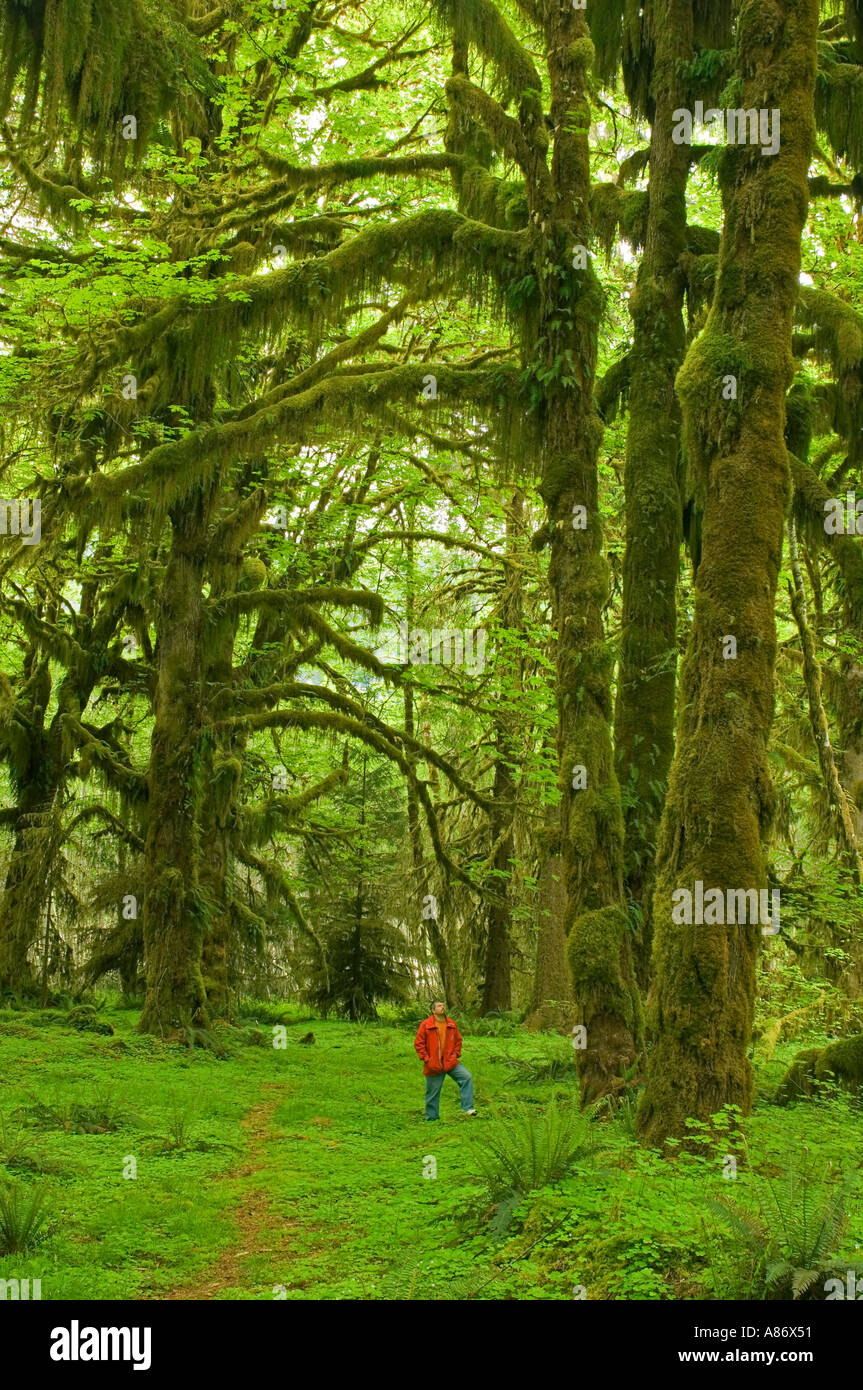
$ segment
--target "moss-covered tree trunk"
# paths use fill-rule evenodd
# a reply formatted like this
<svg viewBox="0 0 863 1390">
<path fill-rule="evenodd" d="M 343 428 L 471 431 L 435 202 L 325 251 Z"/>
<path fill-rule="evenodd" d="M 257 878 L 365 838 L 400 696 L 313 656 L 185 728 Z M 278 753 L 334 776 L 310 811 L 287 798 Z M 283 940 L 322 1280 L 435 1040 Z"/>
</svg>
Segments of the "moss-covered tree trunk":
<svg viewBox="0 0 863 1390">
<path fill-rule="evenodd" d="M 440 921 L 437 899 L 429 893 L 429 882 L 425 860 L 419 800 L 415 783 L 409 778 L 406 785 L 407 811 L 417 908 L 424 923 L 429 945 L 436 961 L 447 1008 L 450 1013 L 456 1012 L 460 1005 L 460 993 L 454 964 Z M 407 578 L 405 614 L 409 629 L 413 627 L 415 618 L 415 569 L 413 540 L 409 537 L 406 544 Z M 405 732 L 412 740 L 416 735 L 415 704 L 413 687 L 408 679 L 403 686 Z M 412 530 L 415 523 L 415 510 L 409 503 L 407 514 L 407 530 Z M 412 770 L 416 771 L 417 759 L 413 752 L 407 751 L 406 756 Z"/>
<path fill-rule="evenodd" d="M 488 906 L 488 922 L 481 1013 L 511 1010 L 512 1004 L 509 882 L 513 849 L 513 806 L 516 790 L 512 761 L 513 753 L 510 733 L 503 719 L 497 718 L 495 733 L 495 763 L 492 798 L 495 809 L 491 817 L 491 833 L 494 846 L 491 894 Z"/>
<path fill-rule="evenodd" d="M 512 1009 L 511 933 L 512 929 L 511 886 L 515 840 L 514 824 L 518 789 L 516 771 L 518 763 L 517 734 L 519 719 L 518 705 L 522 687 L 522 664 L 519 646 L 523 627 L 522 574 L 516 554 L 523 527 L 523 494 L 516 488 L 506 511 L 507 558 L 504 564 L 503 589 L 499 606 L 498 651 L 495 665 L 499 694 L 493 722 L 495 753 L 490 830 L 493 847 L 491 889 L 488 914 L 482 1013 Z"/>
<path fill-rule="evenodd" d="M 229 965 L 232 919 L 229 877 L 238 797 L 242 781 L 243 759 L 247 738 L 244 732 L 223 731 L 208 734 L 204 751 L 205 794 L 202 799 L 200 881 L 208 915 L 202 950 L 202 967 L 209 1015 L 231 1020 Z M 262 561 L 251 555 L 244 563 L 243 547 L 256 530 L 266 507 L 266 495 L 260 488 L 243 500 L 234 492 L 225 499 L 233 511 L 218 531 L 209 570 L 211 606 L 241 590 L 267 587 L 267 571 Z M 231 688 L 235 678 L 233 664 L 240 615 L 233 609 L 221 612 L 213 608 L 203 634 L 206 696 L 214 697 Z"/>
<path fill-rule="evenodd" d="M 583 11 L 553 4 L 546 9 L 545 33 L 551 91 L 551 119 L 555 134 L 548 207 L 536 207 L 537 221 L 546 225 L 541 254 L 542 315 L 540 342 L 547 370 L 559 369 L 546 389 L 542 495 L 548 509 L 551 538 L 550 576 L 557 641 L 558 750 L 562 799 L 560 852 L 567 903 L 568 954 L 579 1021 L 587 1028 L 587 1047 L 579 1054 L 582 1094 L 586 1100 L 605 1093 L 638 1054 L 640 1015 L 623 894 L 623 817 L 612 749 L 611 656 L 602 621 L 609 584 L 599 509 L 597 461 L 602 429 L 593 398 L 602 297 L 599 283 L 583 250 L 588 246 L 590 177 L 586 76 L 594 55 Z"/>
<path fill-rule="evenodd" d="M 189 1022 L 207 1025 L 206 993 L 201 967 L 205 918 L 199 884 L 201 857 L 200 837 L 202 674 L 204 665 L 202 588 L 206 553 L 208 500 L 199 491 L 171 511 L 172 544 L 160 597 L 157 631 L 157 681 L 149 772 L 148 826 L 145 849 L 146 876 L 143 927 L 147 991 L 139 1030 L 171 1036 Z"/>
<path fill-rule="evenodd" d="M 28 955 L 39 933 L 51 889 L 52 876 L 60 842 L 60 813 L 68 775 L 71 744 L 64 727 L 65 716 L 80 720 L 96 685 L 95 665 L 85 647 L 75 657 L 56 691 L 56 707 L 47 729 L 44 722 L 53 690 L 48 659 L 36 660 L 33 672 L 18 700 L 14 717 L 18 723 L 26 714 L 27 762 L 16 774 L 17 803 L 14 814 L 14 838 L 0 904 L 0 988 L 29 993 L 35 986 Z M 113 630 L 114 621 L 102 614 L 89 635 L 97 653 Z M 88 585 L 83 586 L 82 616 L 88 617 L 92 596 Z"/>
<path fill-rule="evenodd" d="M 629 422 L 625 466 L 626 536 L 623 569 L 622 627 L 615 726 L 616 769 L 624 795 L 625 877 L 628 896 L 641 908 L 642 920 L 635 944 L 636 971 L 641 989 L 647 988 L 652 934 L 650 916 L 656 837 L 674 745 L 674 707 L 676 668 L 676 593 L 682 534 L 682 505 L 680 485 L 680 410 L 674 383 L 685 353 L 684 274 L 679 261 L 686 248 L 686 190 L 691 150 L 673 141 L 674 111 L 682 105 L 684 89 L 682 66 L 693 54 L 692 0 L 654 0 L 652 22 L 655 46 L 653 70 L 654 115 L 650 149 L 649 201 L 644 251 L 630 305 L 633 321 L 633 340 L 630 352 Z"/>
<path fill-rule="evenodd" d="M 532 1030 L 547 1030 L 568 1031 L 572 1023 L 574 1008 L 571 977 L 567 962 L 565 925 L 566 905 L 562 860 L 556 851 L 559 846 L 559 827 L 556 816 L 549 821 L 539 841 L 540 869 L 537 892 L 537 943 L 533 1001 L 526 1025 Z"/>
<path fill-rule="evenodd" d="M 795 524 L 793 516 L 788 527 L 789 557 L 793 583 L 791 590 L 791 610 L 798 628 L 803 662 L 803 678 L 808 700 L 811 728 L 837 839 L 844 858 L 858 885 L 863 887 L 863 865 L 851 804 L 840 779 L 822 694 L 822 674 L 808 617 L 808 608 Z"/>
<path fill-rule="evenodd" d="M 46 838 L 51 834 L 47 827 L 53 814 L 53 796 L 45 796 L 40 786 L 37 795 L 22 794 L 16 809 L 15 834 L 0 907 L 0 989 L 27 994 L 35 989 L 35 978 L 27 956 L 38 934 L 48 893 L 48 884 L 44 870 L 46 855 Z"/>
<path fill-rule="evenodd" d="M 771 819 L 773 801 L 765 748 L 773 713 L 774 605 L 790 474 L 784 437 L 785 393 L 792 377 L 791 321 L 798 290 L 801 233 L 807 212 L 816 53 L 817 0 L 744 0 L 739 13 L 737 58 L 742 107 L 781 111 L 781 147 L 775 156 L 762 154 L 758 144 L 729 146 L 722 154 L 720 173 L 726 211 L 714 300 L 704 331 L 691 347 L 678 379 L 688 448 L 704 503 L 702 553 L 697 575 L 694 619 L 682 676 L 678 736 L 660 835 L 654 910 L 656 975 L 652 1006 L 656 1038 L 639 1115 L 640 1134 L 651 1144 L 684 1135 L 687 1117 L 703 1120 L 728 1103 L 749 1110 L 753 1086 L 748 1057 L 761 925 L 676 924 L 672 919 L 672 893 L 678 889 L 751 889 L 767 883 L 761 841 Z"/>
</svg>

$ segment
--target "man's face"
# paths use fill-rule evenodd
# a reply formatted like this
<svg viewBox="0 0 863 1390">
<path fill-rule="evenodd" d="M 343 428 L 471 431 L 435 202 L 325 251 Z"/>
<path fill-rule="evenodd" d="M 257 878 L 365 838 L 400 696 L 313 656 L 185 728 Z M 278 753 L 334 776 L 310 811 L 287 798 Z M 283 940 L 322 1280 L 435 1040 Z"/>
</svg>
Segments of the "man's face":
<svg viewBox="0 0 863 1390">
<path fill-rule="evenodd" d="M 445 1017 L 446 1011 L 446 1007 L 444 1003 L 440 1001 L 433 1001 L 433 1013 L 436 1018 L 441 1018 Z"/>
</svg>

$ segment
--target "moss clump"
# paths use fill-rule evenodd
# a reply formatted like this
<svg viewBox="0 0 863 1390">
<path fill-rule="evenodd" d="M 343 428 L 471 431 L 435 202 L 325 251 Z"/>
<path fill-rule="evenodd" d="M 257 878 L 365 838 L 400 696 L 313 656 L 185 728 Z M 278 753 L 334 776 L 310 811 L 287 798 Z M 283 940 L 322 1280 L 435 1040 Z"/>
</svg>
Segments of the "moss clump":
<svg viewBox="0 0 863 1390">
<path fill-rule="evenodd" d="M 569 46 L 568 51 L 568 56 L 573 65 L 589 70 L 593 65 L 595 57 L 595 48 L 590 36 L 584 35 Z"/>
<path fill-rule="evenodd" d="M 113 1029 L 111 1025 L 99 1019 L 96 1009 L 91 1005 L 82 1005 L 74 1008 L 70 1011 L 65 1020 L 70 1026 L 78 1031 L 90 1032 L 107 1036 L 113 1036 Z"/>
<path fill-rule="evenodd" d="M 863 1090 L 863 1033 L 830 1043 L 827 1047 L 806 1049 L 797 1055 L 782 1080 L 774 1098 L 776 1104 L 783 1105 L 799 1097 L 812 1095 L 820 1082 L 836 1081 L 852 1090 Z"/>
<path fill-rule="evenodd" d="M 568 958 L 576 993 L 584 1014 L 583 1022 L 589 1027 L 591 1019 L 590 1001 L 595 1000 L 607 1009 L 611 1005 L 620 1011 L 630 1025 L 635 1023 L 635 1011 L 631 994 L 622 975 L 620 960 L 622 937 L 628 926 L 624 908 L 613 906 L 583 913 L 573 925 L 568 942 Z"/>
<path fill-rule="evenodd" d="M 574 922 L 569 935 L 567 953 L 580 1022 L 587 1028 L 586 1049 L 578 1054 L 582 1098 L 587 1103 L 613 1090 L 638 1053 L 643 1031 L 642 1007 L 633 976 L 626 909 L 614 905 L 583 912 Z"/>
<path fill-rule="evenodd" d="M 266 565 L 258 557 L 248 557 L 244 560 L 238 586 L 238 590 L 244 591 L 265 589 L 268 583 L 268 573 Z"/>
</svg>

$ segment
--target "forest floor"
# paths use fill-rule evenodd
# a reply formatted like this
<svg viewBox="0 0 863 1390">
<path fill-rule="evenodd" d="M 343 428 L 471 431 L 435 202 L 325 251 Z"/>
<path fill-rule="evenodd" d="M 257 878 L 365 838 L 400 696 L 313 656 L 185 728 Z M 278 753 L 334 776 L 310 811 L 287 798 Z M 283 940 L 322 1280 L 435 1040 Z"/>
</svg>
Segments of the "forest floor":
<svg viewBox="0 0 863 1390">
<path fill-rule="evenodd" d="M 493 1202 L 477 1164 L 494 1140 L 513 1135 L 520 1119 L 542 1116 L 554 1095 L 565 1115 L 575 1094 L 569 1039 L 511 1028 L 499 1036 L 465 1035 L 464 1060 L 475 1076 L 479 1113 L 475 1120 L 460 1114 L 457 1087 L 445 1083 L 438 1125 L 423 1120 L 423 1077 L 412 1047 L 412 1026 L 325 1022 L 263 1004 L 241 1029 L 224 1030 L 225 1057 L 137 1035 L 137 1013 L 110 1003 L 98 1015 L 114 1036 L 75 1031 L 57 1010 L 0 1010 L 0 1180 L 45 1191 L 49 1222 L 30 1253 L 0 1256 L 0 1278 L 42 1278 L 42 1299 L 385 1299 L 696 1299 L 714 1296 L 727 1275 L 736 1255 L 710 1201 L 729 1197 L 756 1212 L 770 1181 L 782 1185 L 790 1166 L 842 1170 L 849 1184 L 849 1221 L 838 1252 L 849 1261 L 863 1256 L 863 1105 L 840 1092 L 780 1109 L 768 1100 L 790 1056 L 807 1042 L 799 1038 L 758 1071 L 759 1103 L 744 1125 L 745 1143 L 722 1131 L 705 1140 L 704 1155 L 666 1159 L 635 1144 L 630 1107 L 595 1118 L 598 1152 L 577 1158 L 561 1181 Z M 284 1048 L 272 1046 L 274 1018 L 285 1018 Z M 737 1159 L 736 1179 L 730 1182 L 729 1155 Z M 315 1042 L 300 1045 L 311 1028 Z"/>
</svg>

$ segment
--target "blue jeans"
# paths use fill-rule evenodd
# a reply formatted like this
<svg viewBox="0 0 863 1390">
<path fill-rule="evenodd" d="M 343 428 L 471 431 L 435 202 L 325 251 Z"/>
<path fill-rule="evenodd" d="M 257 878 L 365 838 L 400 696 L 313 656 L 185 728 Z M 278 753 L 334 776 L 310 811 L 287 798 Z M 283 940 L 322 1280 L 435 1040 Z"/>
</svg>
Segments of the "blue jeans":
<svg viewBox="0 0 863 1390">
<path fill-rule="evenodd" d="M 472 1074 L 467 1071 L 464 1065 L 459 1062 L 447 1072 L 426 1076 L 425 1110 L 426 1120 L 438 1120 L 440 1094 L 445 1076 L 450 1076 L 458 1085 L 460 1091 L 461 1109 L 465 1111 L 473 1109 L 474 1103 Z"/>
</svg>

